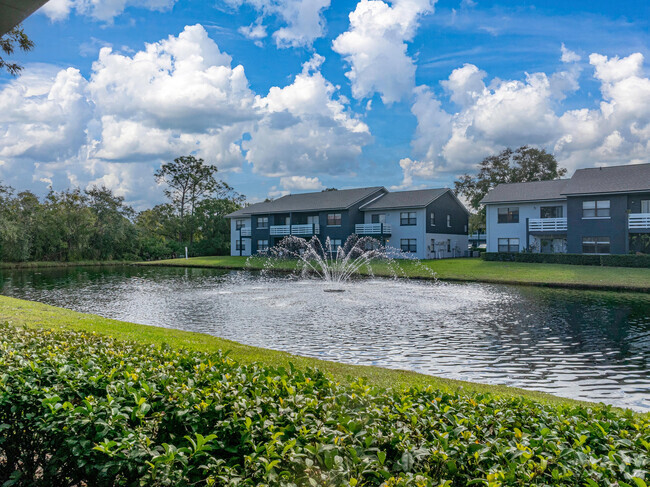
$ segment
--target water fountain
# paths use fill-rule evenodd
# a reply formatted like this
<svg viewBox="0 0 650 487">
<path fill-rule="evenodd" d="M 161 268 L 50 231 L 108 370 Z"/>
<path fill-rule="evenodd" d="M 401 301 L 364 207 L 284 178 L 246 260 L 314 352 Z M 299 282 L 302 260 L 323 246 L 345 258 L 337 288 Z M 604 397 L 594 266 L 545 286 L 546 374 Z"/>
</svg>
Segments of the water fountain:
<svg viewBox="0 0 650 487">
<path fill-rule="evenodd" d="M 409 254 L 397 249 L 382 245 L 378 240 L 371 237 L 360 237 L 356 235 L 350 235 L 342 246 L 334 246 L 332 240 L 327 236 L 324 246 L 319 237 L 313 237 L 309 240 L 294 236 L 287 236 L 275 246 L 268 250 L 268 259 L 264 266 L 268 270 L 273 269 L 278 261 L 290 259 L 294 259 L 298 262 L 296 269 L 302 277 L 316 277 L 334 285 L 339 285 L 347 281 L 354 275 L 364 270 L 367 275 L 373 276 L 371 262 L 376 260 L 382 261 L 393 277 L 397 277 L 400 273 L 396 264 L 396 259 L 418 260 Z M 338 287 L 325 288 L 324 292 L 345 292 L 344 288 Z"/>
</svg>

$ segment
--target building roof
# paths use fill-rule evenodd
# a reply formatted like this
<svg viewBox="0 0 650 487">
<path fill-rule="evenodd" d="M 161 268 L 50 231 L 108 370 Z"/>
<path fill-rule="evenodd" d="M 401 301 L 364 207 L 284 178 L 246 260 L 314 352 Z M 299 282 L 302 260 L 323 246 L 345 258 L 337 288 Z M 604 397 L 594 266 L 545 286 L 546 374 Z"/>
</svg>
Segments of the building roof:
<svg viewBox="0 0 650 487">
<path fill-rule="evenodd" d="M 650 191 L 650 164 L 636 164 L 634 165 L 628 165 L 594 168 L 578 169 L 569 181 L 563 191 L 564 195 L 611 193 L 645 191 Z"/>
<path fill-rule="evenodd" d="M 0 36 L 4 35 L 48 1 L 46 0 L 0 0 Z"/>
<path fill-rule="evenodd" d="M 253 214 L 285 213 L 295 211 L 316 211 L 346 209 L 370 196 L 381 191 L 387 191 L 382 187 L 369 187 L 352 189 L 295 194 L 287 195 L 272 201 L 257 203 L 241 209 L 227 215 L 228 218 L 247 217 Z"/>
<path fill-rule="evenodd" d="M 567 199 L 563 194 L 564 187 L 568 184 L 569 180 L 565 179 L 531 182 L 500 184 L 488 192 L 481 202 L 483 204 L 511 202 L 522 202 L 529 201 L 550 200 Z"/>
<path fill-rule="evenodd" d="M 436 189 L 431 189 L 393 192 L 387 193 L 379 198 L 364 205 L 360 208 L 363 211 L 368 211 L 389 209 L 402 208 L 412 208 L 425 207 L 449 190 L 448 188 L 438 188 Z"/>
</svg>

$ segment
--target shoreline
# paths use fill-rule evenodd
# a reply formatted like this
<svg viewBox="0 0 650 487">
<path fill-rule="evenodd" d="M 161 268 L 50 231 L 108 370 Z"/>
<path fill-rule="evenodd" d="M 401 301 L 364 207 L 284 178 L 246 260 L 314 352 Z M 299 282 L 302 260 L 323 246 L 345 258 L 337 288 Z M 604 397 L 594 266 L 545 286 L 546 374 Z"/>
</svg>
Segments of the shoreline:
<svg viewBox="0 0 650 487">
<path fill-rule="evenodd" d="M 545 404 L 561 406 L 610 407 L 622 412 L 626 410 L 614 406 L 568 398 L 538 391 L 496 384 L 485 384 L 424 374 L 408 370 L 349 364 L 318 359 L 276 350 L 251 346 L 212 335 L 169 328 L 131 323 L 49 305 L 40 302 L 24 300 L 0 295 L 0 322 L 29 328 L 93 332 L 120 340 L 158 346 L 170 346 L 174 348 L 205 352 L 224 351 L 241 363 L 258 363 L 274 366 L 287 366 L 291 364 L 301 368 L 313 367 L 330 374 L 340 383 L 350 383 L 361 377 L 371 384 L 382 388 L 400 390 L 412 387 L 432 387 L 448 392 L 472 394 L 491 394 L 497 397 L 519 397 Z M 635 414 L 646 414 L 631 410 Z"/>
</svg>

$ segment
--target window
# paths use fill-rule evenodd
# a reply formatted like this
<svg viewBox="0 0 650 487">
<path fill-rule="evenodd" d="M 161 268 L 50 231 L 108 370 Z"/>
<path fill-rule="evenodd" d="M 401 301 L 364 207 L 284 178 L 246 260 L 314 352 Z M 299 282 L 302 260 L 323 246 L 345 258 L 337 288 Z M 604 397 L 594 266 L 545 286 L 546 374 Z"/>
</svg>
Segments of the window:
<svg viewBox="0 0 650 487">
<path fill-rule="evenodd" d="M 269 247 L 269 241 L 267 240 L 258 240 L 257 243 L 257 248 L 258 252 L 263 252 L 268 251 Z"/>
<path fill-rule="evenodd" d="M 608 217 L 610 216 L 610 200 L 599 200 L 595 201 L 583 201 L 583 218 Z"/>
<path fill-rule="evenodd" d="M 435 214 L 436 213 L 432 212 L 430 214 L 430 226 L 435 226 Z"/>
<path fill-rule="evenodd" d="M 278 216 L 280 217 L 276 217 L 276 225 L 289 225 L 290 223 L 290 217 L 288 216 Z"/>
<path fill-rule="evenodd" d="M 319 224 L 319 219 L 318 215 L 312 215 L 307 217 L 307 224 Z"/>
<path fill-rule="evenodd" d="M 417 252 L 417 240 L 415 239 L 401 239 L 400 242 L 400 246 L 402 251 L 405 252 L 411 252 L 413 253 Z"/>
<path fill-rule="evenodd" d="M 650 213 L 650 200 L 641 200 L 641 213 Z"/>
<path fill-rule="evenodd" d="M 447 215 L 447 227 L 450 228 L 451 226 L 451 215 Z"/>
<path fill-rule="evenodd" d="M 400 215 L 400 225 L 403 226 L 411 226 L 416 225 L 416 212 L 401 212 Z"/>
<path fill-rule="evenodd" d="M 447 242 L 447 252 L 451 252 L 451 240 L 448 239 Z"/>
<path fill-rule="evenodd" d="M 239 219 L 235 221 L 236 225 L 235 228 L 236 230 L 240 230 L 241 228 L 245 228 L 245 220 L 241 220 Z"/>
<path fill-rule="evenodd" d="M 518 206 L 513 208 L 498 208 L 498 223 L 519 223 L 519 210 Z"/>
<path fill-rule="evenodd" d="M 384 214 L 372 214 L 371 217 L 371 223 L 375 224 L 379 224 L 380 223 L 385 224 L 386 222 L 386 215 Z"/>
<path fill-rule="evenodd" d="M 586 254 L 610 254 L 610 237 L 583 237 L 582 242 L 582 252 Z"/>
<path fill-rule="evenodd" d="M 238 251 L 245 251 L 245 241 L 241 240 L 236 240 L 236 246 L 235 250 Z"/>
<path fill-rule="evenodd" d="M 563 218 L 563 206 L 550 206 L 548 207 L 540 207 L 540 219 L 555 218 Z"/>
<path fill-rule="evenodd" d="M 343 242 L 339 239 L 330 239 L 330 247 L 329 251 L 332 253 L 336 253 L 337 252 L 339 247 L 341 247 L 342 243 Z"/>
<path fill-rule="evenodd" d="M 341 214 L 339 213 L 336 213 L 332 214 L 328 214 L 327 217 L 327 225 L 330 226 L 341 226 Z"/>
<path fill-rule="evenodd" d="M 257 220 L 257 228 L 260 229 L 265 229 L 269 227 L 269 218 L 267 217 L 258 217 Z"/>
<path fill-rule="evenodd" d="M 498 252 L 519 252 L 519 238 L 498 238 Z"/>
<path fill-rule="evenodd" d="M 464 225 L 464 233 L 467 233 L 468 231 L 467 225 Z"/>
</svg>

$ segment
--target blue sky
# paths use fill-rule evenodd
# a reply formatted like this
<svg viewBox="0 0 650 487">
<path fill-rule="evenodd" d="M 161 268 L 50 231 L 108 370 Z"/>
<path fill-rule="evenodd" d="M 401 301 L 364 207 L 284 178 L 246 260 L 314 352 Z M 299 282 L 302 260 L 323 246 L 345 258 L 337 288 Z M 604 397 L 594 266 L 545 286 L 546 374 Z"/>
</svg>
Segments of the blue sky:
<svg viewBox="0 0 650 487">
<path fill-rule="evenodd" d="M 180 0 L 53 0 L 23 24 L 36 46 L 33 52 L 15 56 L 26 68 L 20 78 L 0 77 L 0 181 L 43 194 L 49 189 L 106 184 L 140 209 L 162 201 L 162 190 L 153 182 L 153 172 L 162 162 L 191 152 L 220 167 L 221 176 L 252 201 L 289 192 L 371 185 L 403 189 L 452 185 L 455 178 L 486 156 L 508 146 L 531 144 L 548 149 L 571 171 L 581 166 L 650 162 L 650 84 L 647 65 L 650 9 L 646 1 L 565 1 L 405 0 L 385 1 L 275 0 L 218 0 L 214 2 Z"/>
</svg>

